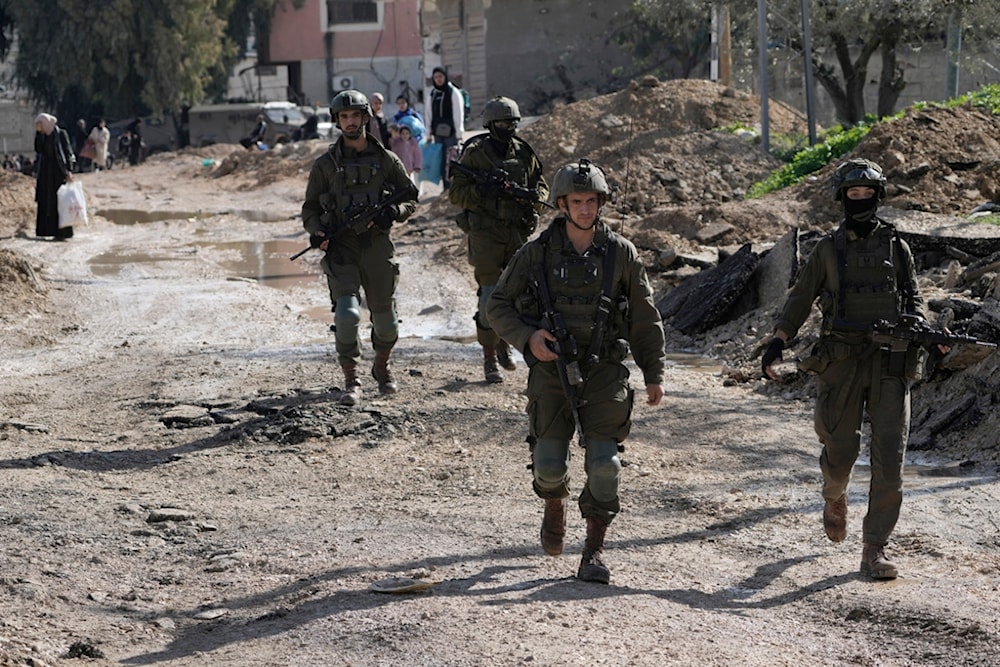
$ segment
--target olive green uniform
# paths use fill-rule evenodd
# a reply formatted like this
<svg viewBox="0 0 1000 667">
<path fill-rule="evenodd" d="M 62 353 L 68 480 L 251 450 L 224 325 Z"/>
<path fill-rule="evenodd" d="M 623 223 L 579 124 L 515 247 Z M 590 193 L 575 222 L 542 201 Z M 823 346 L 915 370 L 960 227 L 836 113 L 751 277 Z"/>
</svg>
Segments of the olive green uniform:
<svg viewBox="0 0 1000 667">
<path fill-rule="evenodd" d="M 651 287 L 634 245 L 599 221 L 592 245 L 581 255 L 565 235 L 566 218 L 558 217 L 540 237 L 523 246 L 502 274 L 488 303 L 488 319 L 497 333 L 531 359 L 528 343 L 543 308 L 529 288 L 533 267 L 544 265 L 553 307 L 563 315 L 576 341 L 584 382 L 578 391 L 583 403 L 579 413 L 586 438 L 585 467 L 587 478 L 578 503 L 583 516 L 609 524 L 620 510 L 618 491 L 621 466 L 617 447 L 629 434 L 634 396 L 628 380 L 630 374 L 623 362 L 630 349 L 647 385 L 663 384 L 665 363 L 664 335 L 660 316 L 653 303 Z M 533 489 L 543 499 L 565 498 L 569 492 L 569 462 L 575 423 L 559 378 L 557 362 L 533 362 L 530 367 L 527 390 L 530 435 L 533 441 Z M 605 253 L 613 253 L 612 312 L 599 345 L 599 362 L 587 363 L 604 281 Z"/>
<path fill-rule="evenodd" d="M 476 180 L 465 174 L 457 172 L 453 175 L 449 191 L 450 202 L 464 209 L 459 217 L 459 225 L 468 235 L 468 261 L 474 268 L 474 274 L 478 287 L 478 310 L 476 316 L 478 342 L 487 347 L 496 346 L 500 339 L 491 328 L 486 317 L 486 305 L 499 277 L 516 252 L 534 231 L 537 223 L 537 212 L 530 202 L 518 201 L 506 196 L 484 198 L 476 193 Z M 465 166 L 486 173 L 504 170 L 511 181 L 532 190 L 537 190 L 540 201 L 548 198 L 549 190 L 542 173 L 542 165 L 528 143 L 515 136 L 508 145 L 490 138 L 490 135 L 478 135 L 464 144 L 460 162 Z"/>
<path fill-rule="evenodd" d="M 885 546 L 898 520 L 902 498 L 902 472 L 910 420 L 910 381 L 919 377 L 924 353 L 913 345 L 898 358 L 870 342 L 863 330 L 882 318 L 894 323 L 903 312 L 924 315 L 924 304 L 916 289 L 916 274 L 911 251 L 886 222 L 880 220 L 872 232 L 862 239 L 844 226 L 820 240 L 790 292 L 776 326 L 792 339 L 807 318 L 817 296 L 824 320 L 822 337 L 801 367 L 819 374 L 815 407 L 815 429 L 823 446 L 820 463 L 824 478 L 823 497 L 831 502 L 847 492 L 853 466 L 859 453 L 862 422 L 866 411 L 871 423 L 871 482 L 868 510 L 863 526 L 863 542 Z"/>
<path fill-rule="evenodd" d="M 377 353 L 390 351 L 398 339 L 398 324 L 394 296 L 400 275 L 389 231 L 374 225 L 360 235 L 351 229 L 330 242 L 322 263 L 334 309 L 336 351 L 341 364 L 356 364 L 361 357 L 358 335 L 360 324 L 360 294 L 363 287 L 371 315 L 373 348 Z M 327 234 L 341 224 L 344 210 L 377 203 L 388 194 L 404 188 L 413 190 L 413 198 L 400 202 L 398 220 L 404 220 L 416 210 L 416 192 L 400 159 L 369 136 L 366 149 L 358 152 L 345 145 L 342 137 L 314 162 L 310 172 L 302 210 L 303 226 L 312 235 L 322 232 Z"/>
</svg>

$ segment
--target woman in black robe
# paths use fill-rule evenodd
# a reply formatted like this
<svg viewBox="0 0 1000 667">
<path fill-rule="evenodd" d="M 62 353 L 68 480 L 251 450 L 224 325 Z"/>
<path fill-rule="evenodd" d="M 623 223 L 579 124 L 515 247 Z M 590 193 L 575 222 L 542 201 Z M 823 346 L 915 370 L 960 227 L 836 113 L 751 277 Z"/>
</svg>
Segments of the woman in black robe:
<svg viewBox="0 0 1000 667">
<path fill-rule="evenodd" d="M 56 117 L 42 112 L 35 119 L 36 134 L 34 143 L 37 160 L 36 200 L 37 204 L 36 229 L 36 237 L 54 237 L 58 240 L 67 240 L 73 236 L 73 226 L 59 227 L 57 192 L 60 186 L 71 180 L 74 158 L 68 134 L 65 130 L 58 126 Z"/>
</svg>

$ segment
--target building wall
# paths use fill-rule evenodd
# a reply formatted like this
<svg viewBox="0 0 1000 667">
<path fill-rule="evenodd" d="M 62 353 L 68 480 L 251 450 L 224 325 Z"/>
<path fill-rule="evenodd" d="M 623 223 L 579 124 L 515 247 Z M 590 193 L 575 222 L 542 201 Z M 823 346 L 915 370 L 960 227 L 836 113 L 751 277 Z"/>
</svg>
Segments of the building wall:
<svg viewBox="0 0 1000 667">
<path fill-rule="evenodd" d="M 328 104 L 333 94 L 345 88 L 345 82 L 367 94 L 380 92 L 390 101 L 402 90 L 402 81 L 417 89 L 421 79 L 422 43 L 419 27 L 418 0 L 391 0 L 379 3 L 379 26 L 375 29 L 365 26 L 341 26 L 333 30 L 326 30 L 326 6 L 324 0 L 307 0 L 302 9 L 296 9 L 289 3 L 280 3 L 273 21 L 268 51 L 271 62 L 279 64 L 300 63 L 302 92 L 306 100 L 319 104 Z"/>
</svg>

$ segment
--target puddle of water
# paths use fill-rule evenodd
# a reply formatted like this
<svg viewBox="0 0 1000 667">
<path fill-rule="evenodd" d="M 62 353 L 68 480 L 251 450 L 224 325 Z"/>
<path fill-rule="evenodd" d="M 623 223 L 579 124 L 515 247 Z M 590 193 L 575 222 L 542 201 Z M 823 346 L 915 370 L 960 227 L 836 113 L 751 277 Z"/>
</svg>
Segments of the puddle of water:
<svg viewBox="0 0 1000 667">
<path fill-rule="evenodd" d="M 128 225 L 171 220 L 179 220 L 202 219 L 224 214 L 234 215 L 248 221 L 257 222 L 277 222 L 296 218 L 297 214 L 267 210 L 254 210 L 244 209 L 214 212 L 200 211 L 156 211 L 133 209 L 103 209 L 95 211 L 95 215 L 102 217 L 117 225 Z"/>
<path fill-rule="evenodd" d="M 269 240 L 268 241 L 221 243 L 200 242 L 196 244 L 200 247 L 223 251 L 224 258 L 217 262 L 235 276 L 251 279 L 278 289 L 288 289 L 305 285 L 311 286 L 322 280 L 314 270 L 304 268 L 304 264 L 289 260 L 289 257 L 305 247 L 307 240 Z"/>
<path fill-rule="evenodd" d="M 146 263 L 166 261 L 172 261 L 171 257 L 155 257 L 146 253 L 139 253 L 121 254 L 113 252 L 106 252 L 91 258 L 88 263 L 93 274 L 100 277 L 110 277 L 119 275 L 124 267 Z"/>
<path fill-rule="evenodd" d="M 117 225 L 127 225 L 172 220 L 184 220 L 210 217 L 216 214 L 202 211 L 191 212 L 177 211 L 155 211 L 131 209 L 103 209 L 95 211 L 95 215 L 102 217 Z"/>
</svg>

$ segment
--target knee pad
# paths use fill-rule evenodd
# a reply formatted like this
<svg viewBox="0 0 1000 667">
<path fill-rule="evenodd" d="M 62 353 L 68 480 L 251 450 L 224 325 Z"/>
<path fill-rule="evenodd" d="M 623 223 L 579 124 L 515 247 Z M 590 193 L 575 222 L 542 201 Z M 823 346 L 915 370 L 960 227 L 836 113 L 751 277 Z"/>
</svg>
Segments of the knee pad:
<svg viewBox="0 0 1000 667">
<path fill-rule="evenodd" d="M 334 314 L 335 337 L 339 340 L 352 342 L 356 340 L 361 320 L 360 304 L 356 296 L 350 295 L 337 298 Z"/>
<path fill-rule="evenodd" d="M 597 501 L 609 501 L 617 496 L 622 465 L 618 456 L 617 443 L 613 441 L 596 441 L 587 443 L 588 454 L 587 479 L 592 494 Z"/>
<path fill-rule="evenodd" d="M 372 334 L 373 342 L 378 341 L 390 346 L 394 345 L 398 338 L 398 318 L 395 310 L 390 310 L 385 312 L 372 312 L 371 317 L 372 325 L 373 329 Z"/>
<path fill-rule="evenodd" d="M 532 465 L 536 481 L 543 487 L 554 487 L 564 482 L 568 474 L 568 453 L 569 443 L 557 440 L 541 438 L 536 441 L 532 456 Z"/>
</svg>

